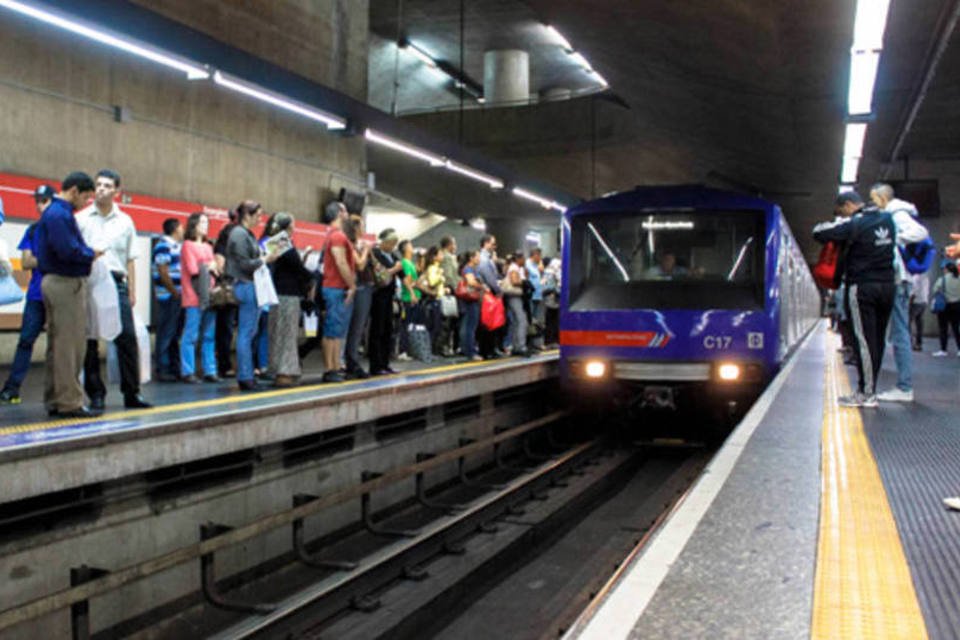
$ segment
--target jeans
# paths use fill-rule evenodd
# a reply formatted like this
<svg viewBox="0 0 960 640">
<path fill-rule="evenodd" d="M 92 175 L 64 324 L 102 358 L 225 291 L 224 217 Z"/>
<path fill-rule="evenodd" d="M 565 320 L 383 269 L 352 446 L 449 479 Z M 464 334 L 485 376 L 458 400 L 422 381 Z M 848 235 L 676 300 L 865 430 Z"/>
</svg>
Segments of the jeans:
<svg viewBox="0 0 960 640">
<path fill-rule="evenodd" d="M 235 295 L 238 301 L 238 330 L 236 343 L 237 363 L 237 381 L 252 382 L 254 378 L 253 347 L 253 338 L 258 324 L 259 310 L 257 304 L 254 286 L 252 282 L 236 282 L 234 288 Z"/>
<path fill-rule="evenodd" d="M 512 336 L 511 344 L 514 353 L 526 352 L 527 348 L 527 317 L 523 305 L 523 298 L 520 296 L 504 296 L 510 313 L 511 319 L 509 326 L 509 330 Z"/>
<path fill-rule="evenodd" d="M 212 376 L 217 375 L 217 364 L 215 354 L 215 335 L 216 313 L 210 310 L 204 311 L 197 307 L 189 307 L 184 310 L 185 314 L 184 328 L 180 346 L 180 374 L 185 377 L 196 374 L 195 362 L 196 344 L 199 335 L 201 342 L 201 364 L 203 375 Z"/>
<path fill-rule="evenodd" d="M 530 304 L 531 312 L 531 321 L 535 326 L 537 330 L 536 336 L 531 339 L 532 345 L 538 348 L 542 348 L 544 344 L 545 332 L 545 325 L 546 311 L 543 300 L 531 300 Z"/>
<path fill-rule="evenodd" d="M 358 285 L 353 300 L 353 307 L 345 347 L 345 365 L 348 370 L 362 369 L 360 359 L 359 348 L 365 334 L 366 325 L 370 316 L 373 294 L 373 288 L 368 285 Z"/>
<path fill-rule="evenodd" d="M 165 300 L 157 300 L 156 351 L 157 374 L 176 375 L 178 364 L 177 360 L 179 351 L 177 344 L 177 333 L 181 308 L 179 299 L 172 296 Z"/>
<path fill-rule="evenodd" d="M 120 334 L 114 339 L 119 363 L 122 395 L 126 398 L 138 395 L 140 390 L 139 349 L 126 280 L 117 280 L 117 287 L 122 328 Z M 106 394 L 106 387 L 102 379 L 98 344 L 98 340 L 88 340 L 84 366 L 84 386 L 88 397 L 102 399 Z"/>
<path fill-rule="evenodd" d="M 271 311 L 268 307 L 260 310 L 257 324 L 257 328 L 252 347 L 255 358 L 255 368 L 262 373 L 267 373 L 269 366 L 269 318 Z"/>
<path fill-rule="evenodd" d="M 20 335 L 10 373 L 3 389 L 18 395 L 20 387 L 30 367 L 34 343 L 42 330 L 45 322 L 46 315 L 43 301 L 27 300 L 23 311 Z"/>
<path fill-rule="evenodd" d="M 898 389 L 905 391 L 912 391 L 912 352 L 909 317 L 909 300 L 912 286 L 907 282 L 897 283 L 893 309 L 891 315 L 889 340 L 893 347 L 894 355 L 898 376 L 896 385 Z"/>
<path fill-rule="evenodd" d="M 480 301 L 461 301 L 460 308 L 461 312 L 460 323 L 460 344 L 461 352 L 468 358 L 474 357 L 477 353 L 476 336 L 480 318 Z"/>
</svg>

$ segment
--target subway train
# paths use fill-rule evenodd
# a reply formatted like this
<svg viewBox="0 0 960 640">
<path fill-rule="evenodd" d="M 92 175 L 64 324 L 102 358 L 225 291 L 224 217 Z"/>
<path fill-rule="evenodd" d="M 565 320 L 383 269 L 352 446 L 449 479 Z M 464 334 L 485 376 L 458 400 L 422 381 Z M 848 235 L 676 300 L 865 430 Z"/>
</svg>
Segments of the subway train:
<svg viewBox="0 0 960 640">
<path fill-rule="evenodd" d="M 640 416 L 646 411 L 704 411 L 726 423 L 749 408 L 820 315 L 820 294 L 779 206 L 756 197 L 699 186 L 642 187 L 590 201 L 566 211 L 562 223 L 563 282 L 560 313 L 560 360 L 562 385 L 581 406 L 618 408 Z"/>
</svg>

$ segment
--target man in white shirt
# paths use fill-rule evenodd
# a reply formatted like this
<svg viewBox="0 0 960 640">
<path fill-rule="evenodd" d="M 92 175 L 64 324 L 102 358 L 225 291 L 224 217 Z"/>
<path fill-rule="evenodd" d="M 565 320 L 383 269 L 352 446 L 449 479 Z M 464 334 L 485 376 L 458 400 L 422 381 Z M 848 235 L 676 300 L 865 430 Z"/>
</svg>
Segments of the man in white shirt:
<svg viewBox="0 0 960 640">
<path fill-rule="evenodd" d="M 103 251 L 102 259 L 109 269 L 117 285 L 122 329 L 120 334 L 114 339 L 119 363 L 122 390 L 125 408 L 144 408 L 152 406 L 140 395 L 139 368 L 139 354 L 132 310 L 135 300 L 135 248 L 136 230 L 131 218 L 119 209 L 115 201 L 120 185 L 120 176 L 112 170 L 103 169 L 96 175 L 94 203 L 77 214 L 77 221 L 85 242 L 96 251 Z M 103 410 L 106 388 L 102 380 L 98 344 L 97 340 L 88 340 L 84 368 L 85 390 L 90 399 L 91 410 Z"/>
<path fill-rule="evenodd" d="M 912 358 L 909 313 L 909 304 L 911 293 L 911 275 L 906 269 L 899 251 L 895 251 L 896 293 L 890 322 L 889 339 L 893 347 L 898 376 L 896 386 L 889 390 L 879 393 L 877 397 L 879 401 L 912 402 L 914 398 L 912 383 Z M 889 184 L 877 183 L 870 188 L 870 199 L 879 209 L 891 214 L 896 228 L 896 240 L 899 247 L 912 243 L 923 241 L 929 234 L 926 228 L 916 220 L 919 215 L 915 206 L 911 203 L 895 198 L 894 190 Z"/>
</svg>

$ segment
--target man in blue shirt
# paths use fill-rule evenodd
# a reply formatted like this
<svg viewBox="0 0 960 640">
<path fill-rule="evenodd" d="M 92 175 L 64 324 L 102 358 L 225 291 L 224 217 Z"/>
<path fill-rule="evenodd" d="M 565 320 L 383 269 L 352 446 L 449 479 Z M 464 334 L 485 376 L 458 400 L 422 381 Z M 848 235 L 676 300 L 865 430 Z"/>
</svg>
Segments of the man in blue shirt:
<svg viewBox="0 0 960 640">
<path fill-rule="evenodd" d="M 60 192 L 52 201 L 36 224 L 34 246 L 39 270 L 43 273 L 41 287 L 48 327 L 48 343 L 44 402 L 51 416 L 74 418 L 97 415 L 84 406 L 84 392 L 79 380 L 86 348 L 86 331 L 87 277 L 90 273 L 92 263 L 101 254 L 86 246 L 74 216 L 74 210 L 83 207 L 93 195 L 94 183 L 90 176 L 81 172 L 73 172 L 64 179 Z"/>
<path fill-rule="evenodd" d="M 21 400 L 19 393 L 20 387 L 30 367 L 34 343 L 42 330 L 45 322 L 45 313 L 41 288 L 42 273 L 37 266 L 37 262 L 34 252 L 34 239 L 36 223 L 29 226 L 17 248 L 22 252 L 21 265 L 24 270 L 28 269 L 32 270 L 22 317 L 22 325 L 14 359 L 9 376 L 0 394 L 0 404 L 20 404 Z M 41 216 L 52 200 L 55 194 L 54 188 L 49 185 L 40 185 L 34 194 L 37 211 Z"/>
<path fill-rule="evenodd" d="M 163 222 L 164 235 L 155 245 L 152 252 L 152 275 L 154 294 L 157 302 L 156 329 L 156 347 L 157 379 L 163 382 L 173 382 L 178 380 L 179 364 L 179 348 L 177 339 L 181 307 L 181 283 L 180 256 L 184 230 L 180 220 L 170 217 Z"/>
<path fill-rule="evenodd" d="M 543 269 L 542 252 L 539 247 L 535 247 L 530 250 L 530 254 L 525 264 L 527 279 L 532 288 L 530 304 L 531 318 L 531 324 L 538 330 L 531 342 L 533 350 L 542 350 L 544 342 L 545 312 L 542 281 Z"/>
</svg>

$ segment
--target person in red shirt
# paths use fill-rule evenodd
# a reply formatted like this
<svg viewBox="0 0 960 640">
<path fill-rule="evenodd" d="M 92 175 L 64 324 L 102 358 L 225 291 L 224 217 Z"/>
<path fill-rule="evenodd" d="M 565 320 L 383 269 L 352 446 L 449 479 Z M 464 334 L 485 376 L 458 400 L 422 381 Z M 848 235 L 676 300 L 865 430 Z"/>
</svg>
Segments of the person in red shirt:
<svg viewBox="0 0 960 640">
<path fill-rule="evenodd" d="M 324 209 L 323 222 L 330 227 L 327 238 L 323 258 L 323 286 L 322 293 L 325 306 L 322 347 L 326 372 L 323 377 L 323 382 L 341 382 L 346 379 L 341 370 L 341 358 L 342 342 L 349 326 L 356 283 L 355 253 L 352 244 L 343 231 L 343 224 L 349 215 L 346 208 L 341 202 L 332 202 Z"/>
</svg>

